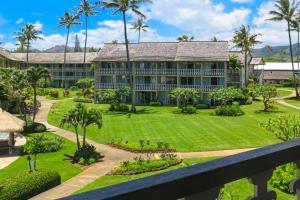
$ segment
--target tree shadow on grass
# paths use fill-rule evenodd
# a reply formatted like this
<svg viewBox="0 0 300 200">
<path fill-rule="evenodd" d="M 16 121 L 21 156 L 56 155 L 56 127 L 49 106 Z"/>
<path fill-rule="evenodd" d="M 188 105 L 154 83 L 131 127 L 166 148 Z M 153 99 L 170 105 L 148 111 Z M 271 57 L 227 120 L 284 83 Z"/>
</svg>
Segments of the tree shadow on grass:
<svg viewBox="0 0 300 200">
<path fill-rule="evenodd" d="M 266 115 L 271 114 L 275 114 L 284 113 L 284 111 L 276 110 L 272 110 L 266 111 L 262 110 L 258 110 L 253 113 L 258 114 L 265 114 Z"/>
<path fill-rule="evenodd" d="M 113 116 L 126 116 L 131 117 L 133 115 L 151 114 L 154 114 L 158 112 L 159 111 L 153 110 L 155 109 L 144 108 L 142 109 L 140 109 L 135 112 L 136 113 L 126 112 L 118 112 L 106 111 L 102 112 L 106 115 Z"/>
</svg>

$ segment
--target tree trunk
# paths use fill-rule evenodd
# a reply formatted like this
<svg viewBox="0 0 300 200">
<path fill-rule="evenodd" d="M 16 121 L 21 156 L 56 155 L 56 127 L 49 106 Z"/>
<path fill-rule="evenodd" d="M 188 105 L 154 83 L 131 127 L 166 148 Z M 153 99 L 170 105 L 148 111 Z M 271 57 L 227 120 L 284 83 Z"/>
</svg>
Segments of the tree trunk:
<svg viewBox="0 0 300 200">
<path fill-rule="evenodd" d="M 26 66 L 28 69 L 29 65 L 29 39 L 27 40 L 27 44 L 26 57 Z"/>
<path fill-rule="evenodd" d="M 33 123 L 34 125 L 36 115 L 37 105 L 37 95 L 36 86 L 34 86 L 33 89 L 34 94 L 33 105 L 34 109 L 33 114 Z"/>
<path fill-rule="evenodd" d="M 64 64 L 62 70 L 62 88 L 65 88 L 65 79 L 64 72 L 66 65 L 66 61 L 67 49 L 69 38 L 70 27 L 69 29 L 68 27 L 67 35 L 66 44 L 64 50 Z"/>
<path fill-rule="evenodd" d="M 84 126 L 83 137 L 83 147 L 85 147 L 86 143 L 86 128 Z"/>
<path fill-rule="evenodd" d="M 141 31 L 140 29 L 139 31 L 138 35 L 139 33 L 138 38 L 138 43 L 140 43 Z"/>
<path fill-rule="evenodd" d="M 299 94 L 296 81 L 296 77 L 294 65 L 293 51 L 292 48 L 291 32 L 290 27 L 290 22 L 288 22 L 288 31 L 289 39 L 290 53 L 292 65 L 293 75 L 293 83 L 294 81 L 293 85 L 295 89 L 296 94 L 296 98 L 299 98 Z"/>
<path fill-rule="evenodd" d="M 244 69 L 245 75 L 245 84 L 244 82 L 246 88 L 248 84 L 247 81 L 248 83 L 247 70 L 247 52 L 245 49 L 244 56 L 244 60 L 245 58 L 244 63 L 245 71 Z"/>
<path fill-rule="evenodd" d="M 125 41 L 126 49 L 127 60 L 126 65 L 129 70 L 130 64 L 130 59 L 128 43 L 127 30 L 126 18 L 126 14 L 124 10 L 122 13 L 123 16 L 124 30 Z M 133 78 L 134 80 L 133 73 L 134 75 L 133 70 L 133 66 L 131 66 L 131 67 L 130 84 L 132 97 L 131 102 L 132 103 L 131 112 L 135 113 L 136 112 L 135 103 L 135 94 L 134 87 L 133 82 L 134 84 Z"/>
<path fill-rule="evenodd" d="M 85 32 L 86 30 L 85 35 L 85 40 L 84 55 L 84 66 L 86 74 L 86 78 L 88 78 L 88 72 L 86 62 L 87 45 L 88 35 L 88 17 L 89 16 L 85 15 Z"/>
<path fill-rule="evenodd" d="M 78 128 L 76 127 L 75 126 L 76 139 L 77 145 L 77 149 L 80 150 L 80 144 L 78 132 Z"/>
</svg>

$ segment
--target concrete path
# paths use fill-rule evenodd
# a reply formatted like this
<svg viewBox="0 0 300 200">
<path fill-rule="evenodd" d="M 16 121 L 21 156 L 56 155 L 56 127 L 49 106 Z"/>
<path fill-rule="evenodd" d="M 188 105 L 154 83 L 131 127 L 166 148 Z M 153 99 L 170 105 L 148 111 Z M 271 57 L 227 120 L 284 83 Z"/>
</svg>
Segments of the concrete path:
<svg viewBox="0 0 300 200">
<path fill-rule="evenodd" d="M 285 101 L 285 99 L 291 98 L 296 96 L 296 92 L 293 90 L 291 95 L 279 98 L 276 99 L 277 102 L 282 105 L 292 108 L 299 110 L 300 110 L 300 107 L 290 104 Z M 292 90 L 288 90 L 286 91 L 290 91 Z"/>
<path fill-rule="evenodd" d="M 113 148 L 107 145 L 97 143 L 97 142 L 88 139 L 87 142 L 93 145 L 98 149 L 96 150 L 100 152 L 105 156 L 102 162 L 97 163 L 91 166 L 78 175 L 72 178 L 58 186 L 38 195 L 33 198 L 34 200 L 55 199 L 61 198 L 69 195 L 80 189 L 85 186 L 91 183 L 97 179 L 105 175 L 117 166 L 123 161 L 130 160 L 137 156 L 145 156 L 144 154 L 140 154 L 132 153 L 125 151 Z M 53 104 L 58 101 L 52 100 L 48 100 L 44 98 L 38 98 L 41 103 L 41 107 L 37 115 L 36 120 L 38 122 L 45 124 L 49 131 L 72 141 L 76 142 L 76 138 L 75 134 L 71 132 L 51 125 L 47 123 L 48 114 Z M 228 150 L 216 151 L 200 152 L 180 153 L 176 154 L 181 158 L 190 158 L 213 157 L 221 157 L 228 156 L 252 150 L 252 149 L 242 149 Z M 159 157 L 159 154 L 155 154 L 154 157 Z"/>
</svg>

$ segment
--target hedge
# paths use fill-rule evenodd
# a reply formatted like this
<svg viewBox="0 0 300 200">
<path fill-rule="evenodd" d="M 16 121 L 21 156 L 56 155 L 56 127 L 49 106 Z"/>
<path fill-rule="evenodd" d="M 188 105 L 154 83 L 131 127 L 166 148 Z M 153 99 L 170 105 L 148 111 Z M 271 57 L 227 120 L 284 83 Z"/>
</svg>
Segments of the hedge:
<svg viewBox="0 0 300 200">
<path fill-rule="evenodd" d="M 41 133 L 46 131 L 47 129 L 45 125 L 40 123 L 33 123 L 35 124 L 31 124 L 25 127 L 24 128 L 24 133 Z"/>
<path fill-rule="evenodd" d="M 0 182 L 0 200 L 19 200 L 28 199 L 32 197 L 50 189 L 60 184 L 61 182 L 61 176 L 57 172 L 50 170 L 44 170 L 46 169 L 32 172 L 26 172 L 20 173 L 15 176 Z"/>
</svg>

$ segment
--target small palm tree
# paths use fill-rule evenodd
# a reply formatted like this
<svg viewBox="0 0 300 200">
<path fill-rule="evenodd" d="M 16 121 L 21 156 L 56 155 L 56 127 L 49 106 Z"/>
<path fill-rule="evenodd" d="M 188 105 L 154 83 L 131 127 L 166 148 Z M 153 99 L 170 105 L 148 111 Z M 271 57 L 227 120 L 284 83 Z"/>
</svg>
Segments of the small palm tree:
<svg viewBox="0 0 300 200">
<path fill-rule="evenodd" d="M 180 42 L 190 42 L 194 40 L 195 39 L 192 35 L 191 37 L 186 35 L 183 35 L 179 37 L 176 39 Z"/>
<path fill-rule="evenodd" d="M 88 71 L 86 63 L 87 44 L 88 38 L 88 18 L 91 16 L 95 16 L 98 12 L 95 11 L 95 7 L 96 8 L 98 4 L 93 4 L 88 1 L 90 0 L 81 0 L 81 2 L 80 6 L 77 7 L 75 12 L 80 16 L 84 15 L 85 19 L 85 37 L 84 54 L 84 65 L 86 72 L 86 77 L 88 77 Z"/>
<path fill-rule="evenodd" d="M 293 50 L 292 45 L 291 32 L 291 28 L 292 24 L 295 19 L 297 10 L 298 8 L 299 2 L 298 2 L 294 0 L 291 3 L 290 0 L 276 0 L 275 6 L 275 10 L 270 11 L 270 13 L 273 17 L 268 20 L 275 21 L 284 21 L 287 23 L 288 31 L 289 42 L 290 54 L 292 64 L 293 76 L 294 82 L 294 86 L 296 93 L 296 98 L 299 98 L 298 85 L 297 87 L 296 79 L 296 75 L 294 65 Z"/>
<path fill-rule="evenodd" d="M 59 27 L 65 27 L 67 29 L 67 33 L 66 42 L 64 50 L 64 64 L 62 70 L 62 88 L 66 87 L 65 86 L 64 70 L 66 66 L 66 61 L 67 49 L 69 38 L 69 37 L 71 26 L 75 25 L 79 25 L 80 23 L 79 21 L 78 23 L 79 17 L 78 15 L 74 15 L 70 12 L 65 12 L 64 15 L 65 16 L 59 17 Z"/>
<path fill-rule="evenodd" d="M 256 45 L 262 43 L 256 39 L 262 34 L 251 34 L 251 31 L 249 26 L 244 26 L 244 25 L 240 27 L 239 31 L 236 31 L 234 36 L 233 39 L 234 47 L 239 48 L 243 51 L 244 55 L 244 61 L 245 83 L 245 88 L 248 84 L 248 55 L 251 55 L 253 52 L 253 47 Z"/>
<path fill-rule="evenodd" d="M 19 43 L 15 45 L 19 46 L 19 48 L 18 48 L 21 53 L 25 52 L 24 51 L 24 47 L 26 46 L 26 37 L 22 36 L 19 36 L 15 38 L 17 39 Z"/>
<path fill-rule="evenodd" d="M 136 21 L 133 23 L 133 27 L 130 29 L 136 30 L 138 33 L 138 43 L 140 43 L 141 33 L 141 31 L 146 32 L 147 32 L 147 28 L 148 28 L 150 27 L 146 24 L 145 23 L 143 19 L 144 18 L 138 18 L 137 21 Z"/>
<path fill-rule="evenodd" d="M 113 13 L 113 15 L 119 13 L 121 14 L 123 18 L 124 30 L 124 34 L 126 49 L 127 60 L 126 64 L 128 69 L 130 66 L 130 60 L 129 49 L 127 31 L 127 25 L 126 14 L 129 10 L 135 14 L 139 17 L 145 19 L 146 17 L 139 9 L 140 5 L 144 3 L 152 3 L 152 1 L 150 0 L 113 0 L 111 1 L 104 1 L 103 4 L 104 4 L 103 8 L 106 9 L 115 9 Z M 133 90 L 133 77 L 131 72 L 130 85 L 131 83 L 132 97 L 132 103 L 131 112 L 136 112 L 135 103 L 135 93 Z"/>
<path fill-rule="evenodd" d="M 216 42 L 220 41 L 215 35 L 211 40 L 212 42 Z"/>
<path fill-rule="evenodd" d="M 42 40 L 43 38 L 39 36 L 42 32 L 38 30 L 36 30 L 35 26 L 32 24 L 26 24 L 23 28 L 22 26 L 21 32 L 17 32 L 18 37 L 26 40 L 26 44 L 25 42 L 27 48 L 26 53 L 26 58 L 27 68 L 29 65 L 29 54 L 30 42 L 33 41 L 40 39 Z"/>
<path fill-rule="evenodd" d="M 31 68 L 27 69 L 27 76 L 28 80 L 27 80 L 29 84 L 33 90 L 33 105 L 34 109 L 33 114 L 33 123 L 35 122 L 35 118 L 37 109 L 37 89 L 41 80 L 49 79 L 50 81 L 51 77 L 49 72 L 46 68 L 42 67 L 29 67 Z"/>
</svg>

